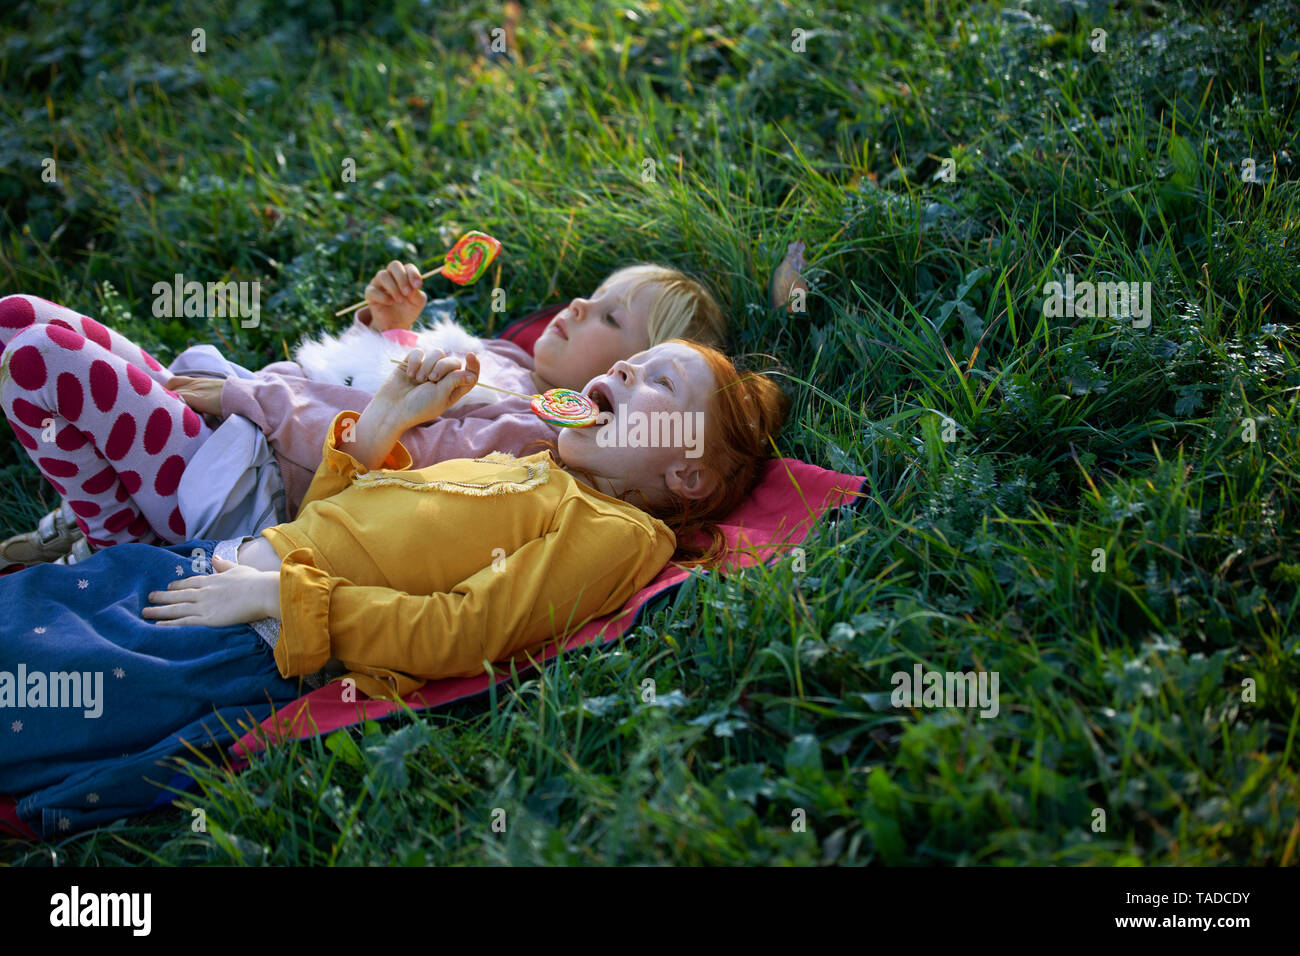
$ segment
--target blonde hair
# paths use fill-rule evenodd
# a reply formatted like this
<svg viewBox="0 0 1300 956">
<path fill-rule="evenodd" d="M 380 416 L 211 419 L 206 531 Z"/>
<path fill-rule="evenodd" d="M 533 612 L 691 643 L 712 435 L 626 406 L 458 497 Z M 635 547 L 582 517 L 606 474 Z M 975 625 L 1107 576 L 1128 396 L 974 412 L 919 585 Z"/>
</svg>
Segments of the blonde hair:
<svg viewBox="0 0 1300 956">
<path fill-rule="evenodd" d="M 647 330 L 651 347 L 673 339 L 685 339 L 717 348 L 723 345 L 726 333 L 727 319 L 721 307 L 707 287 L 681 271 L 655 263 L 639 263 L 616 270 L 601 283 L 601 289 L 618 279 L 628 279 L 627 301 L 631 300 L 642 287 L 654 284 L 657 294 L 649 310 Z"/>
</svg>

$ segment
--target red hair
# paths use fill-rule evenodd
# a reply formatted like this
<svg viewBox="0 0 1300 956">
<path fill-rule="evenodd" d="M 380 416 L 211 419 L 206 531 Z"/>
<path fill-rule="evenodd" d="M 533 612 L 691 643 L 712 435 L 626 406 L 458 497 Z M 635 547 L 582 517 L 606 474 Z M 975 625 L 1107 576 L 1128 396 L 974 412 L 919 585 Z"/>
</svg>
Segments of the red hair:
<svg viewBox="0 0 1300 956">
<path fill-rule="evenodd" d="M 717 385 L 707 409 L 701 468 L 716 481 L 711 494 L 694 500 L 673 494 L 669 503 L 644 508 L 665 522 L 678 538 L 674 560 L 690 565 L 711 564 L 724 555 L 728 546 L 717 522 L 734 510 L 752 492 L 773 449 L 772 442 L 784 423 L 790 403 L 787 395 L 768 377 L 760 373 L 740 373 L 724 353 L 709 346 L 679 339 L 671 341 L 693 348 L 705 359 Z M 705 547 L 688 540 L 702 534 L 710 541 Z"/>
<path fill-rule="evenodd" d="M 714 479 L 714 489 L 704 498 L 691 499 L 669 492 L 669 502 L 658 504 L 650 502 L 640 490 L 632 489 L 622 497 L 634 494 L 641 499 L 638 506 L 663 521 L 673 531 L 678 543 L 672 560 L 685 565 L 712 564 L 726 554 L 727 542 L 717 522 L 734 510 L 754 488 L 773 449 L 772 442 L 781 429 L 790 406 L 789 398 L 771 379 L 759 373 L 741 373 L 724 353 L 710 346 L 681 339 L 667 340 L 696 350 L 708 365 L 717 387 L 709 399 L 700 464 L 705 473 Z M 567 471 L 595 489 L 599 485 L 588 470 L 565 465 Z M 555 443 L 541 440 L 535 444 L 548 450 L 557 461 L 563 462 Z M 705 546 L 689 540 L 703 535 L 709 542 Z"/>
</svg>

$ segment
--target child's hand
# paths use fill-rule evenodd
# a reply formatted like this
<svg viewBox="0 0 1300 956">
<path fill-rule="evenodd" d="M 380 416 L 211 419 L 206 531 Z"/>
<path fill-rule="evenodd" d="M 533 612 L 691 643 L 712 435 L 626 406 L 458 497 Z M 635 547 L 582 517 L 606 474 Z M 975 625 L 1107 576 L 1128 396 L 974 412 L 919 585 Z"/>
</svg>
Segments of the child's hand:
<svg viewBox="0 0 1300 956">
<path fill-rule="evenodd" d="M 279 572 L 265 572 L 214 557 L 213 564 L 214 574 L 198 575 L 169 583 L 165 590 L 148 593 L 150 604 L 142 608 L 142 617 L 163 626 L 201 626 L 217 627 L 251 622 L 267 616 L 279 616 L 275 611 L 279 606 Z"/>
<path fill-rule="evenodd" d="M 477 382 L 479 363 L 473 352 L 467 355 L 462 369 L 458 360 L 438 350 L 426 357 L 420 349 L 409 352 L 404 366 L 397 366 L 367 405 L 355 427 L 352 446 L 347 450 L 368 469 L 380 468 L 401 435 L 410 428 L 437 417 L 471 390 Z"/>
<path fill-rule="evenodd" d="M 393 329 L 411 329 L 427 301 L 427 295 L 420 289 L 421 281 L 419 268 L 413 263 L 402 264 L 395 259 L 385 268 L 378 271 L 365 291 L 365 299 L 370 317 L 370 328 L 380 333 Z"/>
<path fill-rule="evenodd" d="M 222 396 L 225 380 L 212 378 L 199 378 L 178 376 L 169 379 L 164 388 L 177 393 L 188 406 L 198 413 L 212 416 L 221 417 L 222 407 Z"/>
<path fill-rule="evenodd" d="M 465 358 L 463 369 L 459 360 L 438 350 L 426 355 L 420 349 L 412 349 L 403 366 L 395 366 L 392 373 L 376 394 L 372 404 L 377 403 L 391 412 L 391 418 L 408 428 L 436 418 L 466 395 L 476 384 L 480 366 L 477 356 L 470 352 Z"/>
</svg>

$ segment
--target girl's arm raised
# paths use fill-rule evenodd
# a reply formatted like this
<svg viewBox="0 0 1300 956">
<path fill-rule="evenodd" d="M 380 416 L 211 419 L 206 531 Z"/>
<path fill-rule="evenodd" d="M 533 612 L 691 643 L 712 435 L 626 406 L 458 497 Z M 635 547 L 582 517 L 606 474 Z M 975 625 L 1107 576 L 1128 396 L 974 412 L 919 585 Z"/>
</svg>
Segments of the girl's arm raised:
<svg viewBox="0 0 1300 956">
<path fill-rule="evenodd" d="M 427 356 L 418 348 L 408 354 L 405 365 L 396 367 L 363 412 L 353 434 L 343 437 L 353 445 L 347 450 L 367 469 L 382 467 L 401 435 L 411 427 L 436 418 L 467 394 L 477 381 L 479 362 L 473 352 L 466 356 L 464 365 L 438 350 Z"/>
<path fill-rule="evenodd" d="M 336 414 L 327 431 L 319 463 L 298 508 L 298 514 L 311 502 L 329 497 L 348 486 L 354 474 L 377 468 L 402 470 L 412 467 L 411 455 L 398 439 L 404 431 L 442 413 L 472 388 L 479 369 L 477 357 L 471 354 L 466 357 L 464 370 L 457 371 L 456 360 L 438 356 L 424 358 L 418 349 L 408 356 L 406 368 L 397 367 L 362 413 L 343 411 Z"/>
</svg>

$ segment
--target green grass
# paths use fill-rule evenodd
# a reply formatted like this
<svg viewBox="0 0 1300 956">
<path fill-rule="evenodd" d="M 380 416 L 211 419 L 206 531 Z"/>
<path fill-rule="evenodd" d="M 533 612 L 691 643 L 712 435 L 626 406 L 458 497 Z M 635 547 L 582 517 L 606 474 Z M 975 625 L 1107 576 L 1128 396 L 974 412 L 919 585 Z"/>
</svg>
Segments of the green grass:
<svg viewBox="0 0 1300 956">
<path fill-rule="evenodd" d="M 206 863 L 1295 864 L 1299 858 L 1300 544 L 1290 527 L 1300 509 L 1299 174 L 1296 135 L 1300 32 L 1292 4 L 1050 2 L 798 5 L 558 2 L 530 9 L 519 29 L 520 61 L 487 62 L 474 35 L 502 22 L 496 5 L 399 2 L 391 15 L 350 0 L 284 3 L 218 3 L 203 14 L 169 3 L 130 18 L 103 2 L 30 3 L 6 12 L 0 51 L 0 291 L 37 293 L 97 316 L 169 358 L 188 344 L 212 340 L 245 365 L 269 362 L 355 297 L 375 268 L 394 256 L 440 257 L 445 234 L 478 227 L 502 239 L 507 315 L 490 313 L 490 282 L 456 292 L 463 317 L 479 330 L 591 289 L 623 262 L 658 259 L 697 273 L 715 288 L 732 315 L 732 352 L 776 356 L 795 404 L 781 452 L 869 478 L 869 497 L 806 543 L 806 559 L 693 582 L 616 646 L 573 654 L 483 699 L 272 750 L 241 775 L 203 773 L 207 834 L 191 832 L 189 809 L 166 810 L 36 849 L 8 843 L 6 856 L 30 864 Z M 269 297 L 259 329 L 153 319 L 151 286 L 179 271 L 200 280 L 259 279 Z M 930 670 L 999 672 L 1000 712 L 889 706 L 890 675 L 918 663 Z M 1072 272 L 1079 281 L 1151 282 L 1150 328 L 1109 317 L 1045 317 L 1043 283 Z M 12 438 L 1 449 L 0 531 L 24 530 L 55 503 Z M 788 317 L 767 305 L 766 284 L 788 241 L 807 243 L 809 311 Z M 57 159 L 58 184 L 40 181 L 42 158 Z M 207 29 L 207 53 L 190 52 L 193 28 Z M 1241 182 L 1244 157 L 1254 158 L 1259 183 Z M 343 158 L 356 159 L 356 183 L 341 181 Z M 790 49 L 793 29 L 807 30 L 805 53 Z"/>
</svg>

